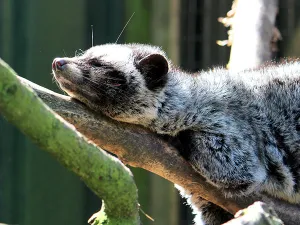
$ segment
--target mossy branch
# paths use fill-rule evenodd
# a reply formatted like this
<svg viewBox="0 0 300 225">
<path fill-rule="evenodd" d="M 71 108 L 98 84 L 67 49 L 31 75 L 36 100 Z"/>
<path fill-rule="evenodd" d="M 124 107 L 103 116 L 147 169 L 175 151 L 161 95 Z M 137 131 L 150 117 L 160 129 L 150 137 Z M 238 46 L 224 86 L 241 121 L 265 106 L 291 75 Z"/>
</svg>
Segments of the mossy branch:
<svg viewBox="0 0 300 225">
<path fill-rule="evenodd" d="M 139 213 L 137 189 L 131 173 L 119 160 L 111 156 L 98 148 L 93 144 L 88 142 L 82 135 L 75 130 L 73 126 L 67 123 L 40 100 L 30 87 L 21 83 L 16 74 L 9 66 L 0 59 L 0 112 L 8 121 L 16 126 L 36 144 L 41 148 L 45 150 L 55 157 L 59 162 L 79 176 L 96 195 L 103 199 L 105 204 L 105 212 L 107 216 L 107 224 L 115 225 L 124 224 L 136 225 L 140 223 L 139 218 Z"/>
</svg>

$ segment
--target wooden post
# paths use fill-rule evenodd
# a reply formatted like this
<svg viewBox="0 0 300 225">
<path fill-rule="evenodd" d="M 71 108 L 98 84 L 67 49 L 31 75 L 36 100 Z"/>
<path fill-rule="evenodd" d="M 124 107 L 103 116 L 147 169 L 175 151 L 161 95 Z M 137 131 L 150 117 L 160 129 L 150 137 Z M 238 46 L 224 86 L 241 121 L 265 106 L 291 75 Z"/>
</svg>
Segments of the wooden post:
<svg viewBox="0 0 300 225">
<path fill-rule="evenodd" d="M 273 36 L 275 20 L 278 8 L 277 9 L 278 0 L 236 0 L 236 9 L 231 26 L 232 28 L 232 45 L 228 69 L 237 71 L 252 68 L 256 68 L 265 62 L 271 60 L 272 53 L 271 50 L 271 41 Z"/>
</svg>

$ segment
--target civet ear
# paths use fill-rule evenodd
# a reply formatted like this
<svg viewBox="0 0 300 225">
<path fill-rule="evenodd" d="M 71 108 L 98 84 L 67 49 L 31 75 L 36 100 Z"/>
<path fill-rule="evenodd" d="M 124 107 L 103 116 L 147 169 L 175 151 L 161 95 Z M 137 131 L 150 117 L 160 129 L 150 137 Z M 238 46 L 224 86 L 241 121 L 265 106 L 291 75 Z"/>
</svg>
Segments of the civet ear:
<svg viewBox="0 0 300 225">
<path fill-rule="evenodd" d="M 147 88 L 151 90 L 156 90 L 154 89 L 162 88 L 165 84 L 167 80 L 167 74 L 169 70 L 169 65 L 167 60 L 163 55 L 159 54 L 150 54 L 142 59 L 137 63 L 137 67 L 145 78 Z"/>
</svg>

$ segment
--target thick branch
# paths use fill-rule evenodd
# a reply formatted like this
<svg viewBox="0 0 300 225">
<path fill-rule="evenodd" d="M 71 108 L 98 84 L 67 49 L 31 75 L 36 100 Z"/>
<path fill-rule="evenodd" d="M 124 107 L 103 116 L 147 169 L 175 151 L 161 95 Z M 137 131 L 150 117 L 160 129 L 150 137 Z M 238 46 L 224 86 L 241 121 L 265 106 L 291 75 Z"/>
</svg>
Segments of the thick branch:
<svg viewBox="0 0 300 225">
<path fill-rule="evenodd" d="M 195 172 L 192 168 L 178 153 L 173 147 L 156 135 L 141 127 L 129 124 L 121 123 L 110 119 L 104 116 L 94 113 L 78 102 L 66 96 L 55 93 L 22 78 L 22 82 L 30 85 L 44 102 L 49 105 L 52 109 L 73 125 L 83 134 L 95 143 L 108 151 L 117 155 L 123 162 L 132 166 L 142 168 L 152 172 L 174 183 L 179 185 L 188 191 L 218 205 L 229 212 L 233 214 L 249 205 L 255 201 L 260 200 L 271 204 L 285 223 L 291 225 L 296 225 L 300 224 L 300 209 L 299 205 L 292 205 L 277 199 L 270 198 L 266 196 L 254 196 L 237 199 L 233 199 L 225 198 L 221 192 L 213 186 L 206 182 L 204 177 Z"/>
<path fill-rule="evenodd" d="M 256 200 L 261 200 L 272 204 L 282 220 L 287 224 L 293 225 L 300 224 L 300 206 L 288 204 L 277 199 L 272 199 L 265 196 L 253 196 L 241 199 L 229 199 L 224 197 L 221 192 L 211 185 L 202 177 L 192 169 L 190 165 L 179 155 L 175 149 L 156 135 L 143 128 L 114 121 L 101 115 L 97 115 L 89 110 L 82 104 L 65 96 L 55 93 L 19 77 L 22 83 L 31 86 L 41 99 L 46 103 L 56 112 L 76 127 L 83 134 L 98 145 L 115 154 L 124 162 L 132 166 L 143 168 L 159 175 L 174 183 L 178 184 L 188 191 L 220 206 L 233 214 Z M 73 171 L 81 177 L 94 192 L 103 197 L 103 193 L 98 185 L 108 185 L 112 188 L 115 177 L 111 175 L 116 173 L 118 177 L 122 169 L 115 159 L 112 163 L 118 164 L 119 171 L 114 171 L 115 165 L 103 168 L 101 159 L 107 159 L 107 155 L 84 142 L 80 135 L 72 133 L 64 137 L 64 131 L 71 128 L 54 118 L 52 113 L 44 108 L 40 101 L 36 109 L 32 103 L 37 100 L 33 93 L 27 96 L 27 88 L 20 86 L 13 75 L 13 71 L 7 69 L 5 63 L 0 63 L 0 109 L 2 114 L 22 130 L 30 129 L 26 133 L 33 138 L 37 144 L 52 153 L 57 159 L 68 167 L 73 166 Z M 130 188 L 123 192 L 121 186 L 117 195 L 115 191 L 113 196 L 123 196 L 130 192 Z M 123 207 L 128 208 L 127 201 L 123 202 L 124 198 L 120 198 L 119 210 L 120 214 Z M 106 177 L 97 175 L 98 169 L 110 174 Z M 38 126 L 33 126 L 34 121 L 43 121 L 43 126 L 37 129 Z M 52 134 L 46 133 L 54 127 L 59 131 Z M 55 153 L 51 148 L 60 149 Z M 47 141 L 42 139 L 47 134 Z M 114 208 L 110 205 L 106 207 Z"/>
<path fill-rule="evenodd" d="M 197 193 L 204 198 L 220 206 L 233 214 L 237 211 L 249 205 L 248 202 L 242 203 L 227 199 L 213 186 L 206 182 L 204 178 L 194 171 L 190 165 L 182 158 L 174 148 L 156 135 L 141 127 L 129 124 L 121 123 L 110 119 L 102 115 L 96 114 L 77 101 L 65 96 L 55 93 L 22 78 L 20 78 L 21 81 L 31 86 L 42 100 L 52 109 L 66 120 L 75 126 L 78 131 L 86 136 L 90 140 L 102 148 L 118 156 L 121 161 L 132 166 L 145 169 L 159 175 L 193 193 Z"/>
<path fill-rule="evenodd" d="M 109 221 L 105 224 L 117 225 L 118 224 L 126 224 L 130 225 L 139 224 L 139 220 L 137 196 L 137 189 L 130 171 L 118 160 L 105 152 L 100 150 L 94 145 L 90 143 L 69 124 L 64 121 L 45 105 L 27 85 L 22 85 L 15 75 L 15 72 L 11 69 L 0 59 L 0 112 L 7 120 L 16 126 L 34 142 L 39 146 L 53 155 L 57 160 L 75 173 L 100 197 L 105 201 L 105 212 Z"/>
<path fill-rule="evenodd" d="M 22 78 L 22 82 L 31 86 L 40 97 L 47 104 L 56 112 L 75 126 L 78 130 L 95 143 L 108 151 L 117 155 L 123 162 L 135 167 L 140 167 L 159 175 L 172 182 L 179 185 L 188 191 L 193 193 L 213 203 L 234 214 L 239 210 L 244 208 L 251 204 L 257 200 L 263 201 L 272 205 L 282 220 L 287 224 L 292 225 L 296 225 L 300 224 L 300 206 L 286 203 L 277 199 L 270 198 L 266 196 L 256 196 L 246 197 L 239 199 L 233 199 L 225 198 L 221 192 L 213 186 L 206 182 L 204 178 L 194 171 L 190 165 L 183 159 L 173 147 L 156 135 L 141 127 L 114 121 L 104 116 L 93 113 L 80 103 L 69 98 L 69 97 L 57 94 Z"/>
</svg>

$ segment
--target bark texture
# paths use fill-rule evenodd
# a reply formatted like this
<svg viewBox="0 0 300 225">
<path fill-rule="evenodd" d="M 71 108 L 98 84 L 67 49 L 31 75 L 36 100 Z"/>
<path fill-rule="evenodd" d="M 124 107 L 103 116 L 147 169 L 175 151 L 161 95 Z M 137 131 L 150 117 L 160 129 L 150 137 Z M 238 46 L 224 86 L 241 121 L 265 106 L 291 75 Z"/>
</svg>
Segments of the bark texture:
<svg viewBox="0 0 300 225">
<path fill-rule="evenodd" d="M 227 211 L 233 214 L 256 201 L 262 201 L 271 205 L 286 225 L 300 225 L 300 205 L 290 204 L 280 200 L 263 195 L 254 195 L 247 197 L 231 199 L 224 196 L 218 189 L 206 182 L 205 178 L 196 173 L 193 169 L 178 153 L 176 149 L 157 135 L 141 127 L 135 125 L 118 122 L 110 119 L 102 115 L 96 114 L 88 109 L 81 103 L 63 95 L 58 94 L 37 85 L 23 78 L 19 77 L 22 83 L 31 86 L 41 99 L 52 109 L 66 120 L 75 126 L 77 130 L 100 147 L 116 155 L 124 163 L 136 167 L 142 168 L 154 173 L 178 185 L 191 192 L 195 193 L 205 199 L 221 207 Z"/>
</svg>

